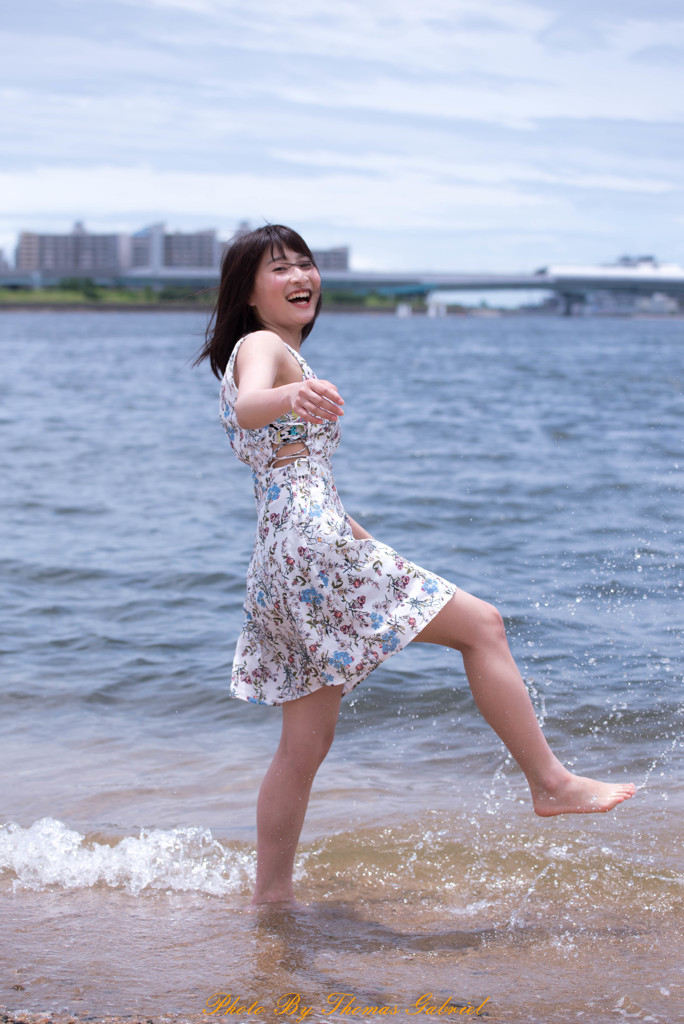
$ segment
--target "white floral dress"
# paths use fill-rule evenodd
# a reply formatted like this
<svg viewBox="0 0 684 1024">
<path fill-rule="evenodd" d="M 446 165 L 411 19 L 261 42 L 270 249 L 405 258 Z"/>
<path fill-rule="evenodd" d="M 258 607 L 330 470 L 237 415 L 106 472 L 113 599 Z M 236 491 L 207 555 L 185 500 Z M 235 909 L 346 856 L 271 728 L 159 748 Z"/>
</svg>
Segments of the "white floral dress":
<svg viewBox="0 0 684 1024">
<path fill-rule="evenodd" d="M 306 695 L 326 685 L 343 685 L 346 695 L 385 659 L 408 644 L 454 594 L 456 586 L 410 562 L 376 539 L 355 539 L 335 486 L 330 459 L 339 442 L 340 428 L 336 420 L 312 425 L 289 413 L 261 429 L 241 429 L 233 412 L 237 393 L 232 371 L 241 340 L 235 347 L 221 383 L 220 416 L 237 457 L 252 469 L 258 520 L 255 546 L 248 570 L 244 622 L 235 651 L 230 694 L 253 703 L 276 705 Z M 271 465 L 280 445 L 296 441 L 305 445 L 309 453 L 284 466 Z M 316 377 L 304 359 L 287 345 L 302 369 L 303 379 Z"/>
</svg>

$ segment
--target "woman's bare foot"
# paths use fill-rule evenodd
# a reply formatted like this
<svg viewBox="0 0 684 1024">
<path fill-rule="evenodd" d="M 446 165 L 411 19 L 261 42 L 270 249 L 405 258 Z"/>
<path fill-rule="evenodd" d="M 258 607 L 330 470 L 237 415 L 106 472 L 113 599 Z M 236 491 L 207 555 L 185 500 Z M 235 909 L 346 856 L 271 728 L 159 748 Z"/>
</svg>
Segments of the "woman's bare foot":
<svg viewBox="0 0 684 1024">
<path fill-rule="evenodd" d="M 553 787 L 533 789 L 532 794 L 535 813 L 540 816 L 552 816 L 567 813 L 581 813 L 606 812 L 635 795 L 636 789 L 633 783 L 610 784 L 579 776 L 567 772 Z"/>
</svg>

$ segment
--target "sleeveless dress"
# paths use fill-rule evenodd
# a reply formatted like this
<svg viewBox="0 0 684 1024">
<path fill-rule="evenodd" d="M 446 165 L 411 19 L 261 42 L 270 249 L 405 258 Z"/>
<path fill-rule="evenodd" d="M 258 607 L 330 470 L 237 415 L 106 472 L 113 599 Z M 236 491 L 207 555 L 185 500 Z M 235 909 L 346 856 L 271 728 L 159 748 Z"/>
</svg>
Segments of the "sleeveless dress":
<svg viewBox="0 0 684 1024">
<path fill-rule="evenodd" d="M 376 539 L 355 539 L 335 486 L 330 459 L 339 443 L 340 429 L 338 421 L 310 424 L 289 413 L 261 429 L 241 429 L 233 412 L 237 391 L 232 372 L 242 338 L 233 351 L 220 388 L 220 417 L 237 457 L 252 469 L 258 520 L 255 545 L 248 571 L 243 627 L 238 638 L 232 672 L 231 695 L 254 703 L 276 705 L 304 696 L 326 685 L 343 685 L 345 696 L 385 659 L 408 644 L 456 592 L 457 586 L 409 561 Z M 309 453 L 286 465 L 273 466 L 279 446 L 294 442 L 305 445 Z M 297 351 L 286 345 L 301 368 L 303 379 L 314 378 L 315 374 Z"/>
</svg>

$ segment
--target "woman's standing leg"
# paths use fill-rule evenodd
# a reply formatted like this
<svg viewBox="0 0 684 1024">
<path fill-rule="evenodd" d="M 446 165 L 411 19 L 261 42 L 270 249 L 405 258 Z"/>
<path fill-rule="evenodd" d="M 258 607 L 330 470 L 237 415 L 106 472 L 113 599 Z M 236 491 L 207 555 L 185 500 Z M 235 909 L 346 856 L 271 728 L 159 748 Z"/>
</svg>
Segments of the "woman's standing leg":
<svg viewBox="0 0 684 1024">
<path fill-rule="evenodd" d="M 565 769 L 549 748 L 538 723 L 527 690 L 509 649 L 501 616 L 494 607 L 459 590 L 417 637 L 417 641 L 449 646 L 462 652 L 467 677 L 478 709 L 506 746 L 526 776 L 531 792 L 536 813 L 543 816 L 574 812 L 608 811 L 635 793 L 633 784 L 609 784 L 577 776 Z"/>
<path fill-rule="evenodd" d="M 342 686 L 327 686 L 304 697 L 283 704 L 282 734 L 277 751 L 262 783 L 257 804 L 257 875 L 253 903 L 279 902 L 293 899 L 292 875 L 296 849 L 303 824 L 314 777 L 331 746 L 340 709 Z"/>
</svg>

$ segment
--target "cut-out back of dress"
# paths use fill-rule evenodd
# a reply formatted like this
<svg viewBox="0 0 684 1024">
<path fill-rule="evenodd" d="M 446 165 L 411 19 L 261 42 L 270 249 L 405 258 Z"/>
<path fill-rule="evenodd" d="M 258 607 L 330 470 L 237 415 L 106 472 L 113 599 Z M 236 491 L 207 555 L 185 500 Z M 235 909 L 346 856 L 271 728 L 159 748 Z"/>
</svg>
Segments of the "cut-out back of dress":
<svg viewBox="0 0 684 1024">
<path fill-rule="evenodd" d="M 273 455 L 268 465 L 272 468 L 279 468 L 292 463 L 301 458 L 307 458 L 310 454 L 308 446 L 303 442 L 307 435 L 307 427 L 305 422 L 294 422 L 271 432 L 270 438 L 273 448 Z"/>
</svg>

